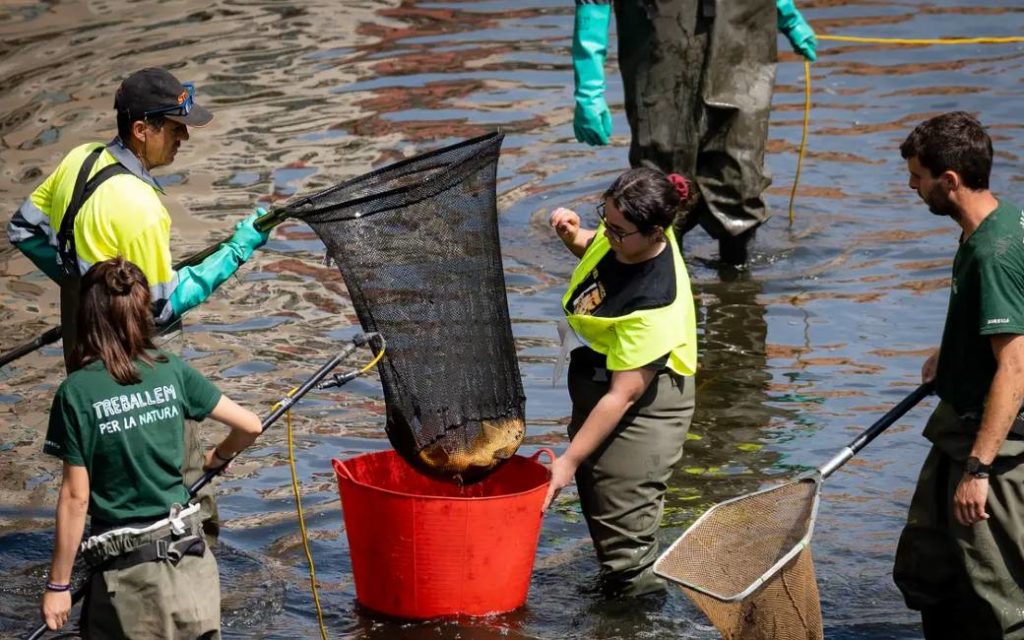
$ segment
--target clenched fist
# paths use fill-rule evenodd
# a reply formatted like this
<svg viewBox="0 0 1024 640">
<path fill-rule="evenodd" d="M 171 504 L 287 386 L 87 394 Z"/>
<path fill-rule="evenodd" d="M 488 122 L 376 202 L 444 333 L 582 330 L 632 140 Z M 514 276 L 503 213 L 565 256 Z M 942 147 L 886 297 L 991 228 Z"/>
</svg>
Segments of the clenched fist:
<svg viewBox="0 0 1024 640">
<path fill-rule="evenodd" d="M 550 226 L 554 229 L 559 237 L 564 243 L 569 244 L 573 242 L 580 229 L 580 217 L 576 212 L 566 208 L 560 207 L 552 212 L 549 221 Z"/>
</svg>

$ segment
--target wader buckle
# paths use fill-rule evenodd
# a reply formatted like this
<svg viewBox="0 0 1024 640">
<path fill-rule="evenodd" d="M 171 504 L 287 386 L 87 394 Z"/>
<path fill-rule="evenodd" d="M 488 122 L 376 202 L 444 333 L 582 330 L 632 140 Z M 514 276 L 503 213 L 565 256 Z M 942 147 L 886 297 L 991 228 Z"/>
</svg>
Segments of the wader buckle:
<svg viewBox="0 0 1024 640">
<path fill-rule="evenodd" d="M 173 504 L 169 514 L 169 521 L 172 533 L 176 536 L 182 536 L 186 531 L 186 523 L 180 516 L 181 510 L 181 506 L 177 504 Z"/>
<path fill-rule="evenodd" d="M 168 549 L 169 551 L 169 545 L 167 539 L 159 539 L 154 541 L 153 540 L 154 552 L 154 556 L 153 560 L 160 561 L 169 560 Z"/>
<path fill-rule="evenodd" d="M 206 540 L 201 536 L 194 536 L 196 535 L 169 542 L 165 540 L 156 541 L 164 544 L 164 558 L 169 562 L 176 565 L 184 556 L 197 556 L 202 557 L 206 550 Z"/>
</svg>

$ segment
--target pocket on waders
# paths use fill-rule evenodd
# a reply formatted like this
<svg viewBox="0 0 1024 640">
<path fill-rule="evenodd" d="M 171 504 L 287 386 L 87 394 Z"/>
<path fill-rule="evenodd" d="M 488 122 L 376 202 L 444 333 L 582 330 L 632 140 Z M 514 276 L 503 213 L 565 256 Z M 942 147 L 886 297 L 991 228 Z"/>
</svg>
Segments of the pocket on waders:
<svg viewBox="0 0 1024 640">
<path fill-rule="evenodd" d="M 108 605 L 114 610 L 126 637 L 133 637 L 151 632 L 154 628 L 158 628 L 163 606 L 163 596 L 157 562 L 147 562 L 123 569 L 111 569 L 102 572 L 102 579 L 106 586 Z"/>
</svg>

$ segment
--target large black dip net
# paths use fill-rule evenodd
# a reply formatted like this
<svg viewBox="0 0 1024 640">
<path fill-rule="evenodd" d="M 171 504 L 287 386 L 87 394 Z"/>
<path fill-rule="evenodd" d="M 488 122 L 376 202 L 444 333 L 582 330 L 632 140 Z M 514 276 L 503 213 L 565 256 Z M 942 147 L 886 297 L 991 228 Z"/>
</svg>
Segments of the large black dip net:
<svg viewBox="0 0 1024 640">
<path fill-rule="evenodd" d="M 388 345 L 380 369 L 387 410 L 387 432 L 392 445 L 407 461 L 426 472 L 463 482 L 478 480 L 515 453 L 524 436 L 524 395 L 511 331 L 498 235 L 495 184 L 502 135 L 494 133 L 393 164 L 339 185 L 288 208 L 314 229 L 339 267 L 364 330 L 383 333 Z"/>
</svg>

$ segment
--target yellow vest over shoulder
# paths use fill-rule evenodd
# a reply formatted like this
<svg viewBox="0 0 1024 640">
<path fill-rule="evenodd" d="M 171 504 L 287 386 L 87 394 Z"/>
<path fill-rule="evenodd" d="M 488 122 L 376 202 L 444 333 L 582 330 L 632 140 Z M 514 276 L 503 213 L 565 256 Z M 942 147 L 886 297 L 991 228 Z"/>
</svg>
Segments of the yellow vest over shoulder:
<svg viewBox="0 0 1024 640">
<path fill-rule="evenodd" d="M 608 370 L 615 371 L 638 369 L 668 354 L 668 367 L 677 374 L 694 375 L 697 365 L 695 309 L 686 268 L 673 233 L 669 232 L 666 236 L 673 259 L 676 282 L 676 298 L 672 303 L 658 308 L 637 310 L 618 317 L 600 317 L 582 314 L 566 313 L 568 323 L 582 342 L 595 351 L 606 356 Z M 610 242 L 604 235 L 604 227 L 600 226 L 590 245 L 572 274 L 568 289 L 562 299 L 563 311 L 568 304 L 572 294 L 611 249 Z"/>
<path fill-rule="evenodd" d="M 170 252 L 170 216 L 160 200 L 158 190 L 134 174 L 120 174 L 107 180 L 83 203 L 75 220 L 74 236 L 80 272 L 84 273 L 94 263 L 120 256 L 134 263 L 142 270 L 150 284 L 154 302 L 168 299 L 176 283 Z M 89 153 L 105 145 L 89 143 L 77 147 L 67 154 L 56 169 L 30 196 L 31 201 L 47 218 L 52 244 L 56 245 L 55 237 L 72 196 L 78 172 Z M 118 161 L 105 147 L 92 168 L 90 179 L 102 169 Z"/>
</svg>

